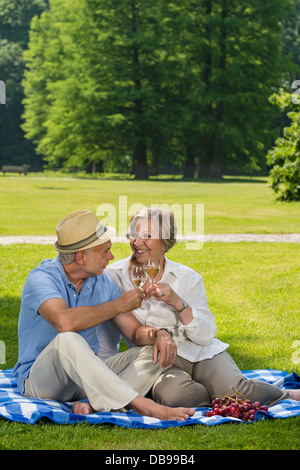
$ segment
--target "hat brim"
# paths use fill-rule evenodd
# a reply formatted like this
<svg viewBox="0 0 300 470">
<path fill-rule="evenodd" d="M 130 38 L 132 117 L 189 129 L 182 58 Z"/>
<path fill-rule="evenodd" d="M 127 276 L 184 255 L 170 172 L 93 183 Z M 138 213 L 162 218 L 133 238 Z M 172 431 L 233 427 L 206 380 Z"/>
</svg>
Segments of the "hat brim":
<svg viewBox="0 0 300 470">
<path fill-rule="evenodd" d="M 69 249 L 64 249 L 59 245 L 57 239 L 56 241 L 53 245 L 53 246 L 58 252 L 63 253 L 76 253 L 76 252 L 85 250 L 105 243 L 110 240 L 116 235 L 116 231 L 114 227 L 108 226 L 106 226 L 106 230 L 104 234 L 91 243 L 88 244 L 78 249 L 71 250 Z"/>
</svg>

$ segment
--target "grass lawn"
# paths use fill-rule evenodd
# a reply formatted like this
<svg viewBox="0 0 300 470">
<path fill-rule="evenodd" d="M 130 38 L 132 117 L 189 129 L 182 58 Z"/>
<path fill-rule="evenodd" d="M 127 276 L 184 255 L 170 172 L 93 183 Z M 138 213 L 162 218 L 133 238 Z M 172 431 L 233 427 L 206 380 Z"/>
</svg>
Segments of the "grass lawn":
<svg viewBox="0 0 300 470">
<path fill-rule="evenodd" d="M 265 179 L 251 179 L 227 178 L 221 181 L 208 182 L 104 180 L 48 177 L 31 175 L 26 177 L 20 176 L 0 176 L 0 235 L 54 235 L 57 223 L 66 213 L 79 209 L 89 209 L 95 211 L 103 203 L 112 204 L 119 218 L 119 196 L 127 196 L 127 207 L 137 203 L 146 205 L 157 204 L 204 204 L 205 233 L 300 233 L 299 203 L 283 203 L 276 200 Z M 210 308 L 215 315 L 218 327 L 218 338 L 231 344 L 229 351 L 242 369 L 272 368 L 300 373 L 300 363 L 293 363 L 293 342 L 300 339 L 299 323 L 300 245 L 269 243 L 206 243 L 201 251 L 190 251 L 179 245 L 170 250 L 170 258 L 187 264 L 201 273 L 205 282 Z M 56 449 L 157 450 L 246 449 L 300 449 L 299 429 L 300 417 L 286 420 L 264 421 L 248 425 L 232 424 L 210 427 L 200 425 L 161 430 L 127 430 L 116 426 L 79 424 L 62 426 L 43 420 L 33 426 L 15 423 L 0 419 L 0 449 Z M 0 246 L 0 339 L 6 344 L 6 364 L 0 364 L 1 369 L 12 368 L 16 362 L 18 352 L 17 325 L 21 293 L 28 272 L 44 258 L 52 258 L 56 253 L 51 246 L 27 245 Z M 116 244 L 112 249 L 117 260 L 130 253 L 127 245 Z"/>
<path fill-rule="evenodd" d="M 0 176 L 0 235 L 53 235 L 57 224 L 62 217 L 69 212 L 80 209 L 88 209 L 96 212 L 98 207 L 103 204 L 111 204 L 116 212 L 117 224 L 115 228 L 119 229 L 119 196 L 126 196 L 127 209 L 137 203 L 146 205 L 157 204 L 179 205 L 184 215 L 184 204 L 192 204 L 194 225 L 195 228 L 195 204 L 204 204 L 204 228 L 206 233 L 300 233 L 299 202 L 286 203 L 277 201 L 265 178 L 244 180 L 236 178 L 227 178 L 219 181 L 207 182 L 200 181 L 190 182 L 159 180 L 154 181 L 112 180 L 60 178 L 37 176 Z"/>
<path fill-rule="evenodd" d="M 169 257 L 187 264 L 201 273 L 205 282 L 210 308 L 215 315 L 218 327 L 217 337 L 231 345 L 229 351 L 241 369 L 274 368 L 300 374 L 300 364 L 293 360 L 293 342 L 300 339 L 299 322 L 300 244 L 255 243 L 208 243 L 198 252 L 186 250 L 179 244 L 170 251 Z M 59 425 L 43 420 L 33 426 L 10 422 L 0 418 L 0 449 L 69 450 L 73 449 L 96 450 L 220 450 L 247 450 L 295 450 L 300 448 L 300 417 L 282 420 L 264 421 L 251 424 L 229 424 L 212 427 L 200 425 L 160 430 L 129 430 L 109 425 Z M 43 259 L 55 257 L 55 252 L 51 246 L 16 245 L 0 247 L 1 290 L 0 295 L 0 339 L 6 343 L 6 364 L 1 365 L 2 369 L 12 368 L 17 360 L 17 325 L 21 291 L 28 272 Z M 128 245 L 114 244 L 113 250 L 116 260 L 129 254 Z"/>
</svg>

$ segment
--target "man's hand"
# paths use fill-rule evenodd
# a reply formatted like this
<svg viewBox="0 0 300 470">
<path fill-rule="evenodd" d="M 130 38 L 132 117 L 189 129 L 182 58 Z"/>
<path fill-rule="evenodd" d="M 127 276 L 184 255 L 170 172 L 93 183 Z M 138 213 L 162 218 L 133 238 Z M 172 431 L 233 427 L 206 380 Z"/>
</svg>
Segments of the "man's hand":
<svg viewBox="0 0 300 470">
<path fill-rule="evenodd" d="M 120 296 L 118 300 L 120 304 L 120 308 L 121 312 L 129 312 L 136 309 L 140 307 L 145 297 L 145 292 L 141 289 L 133 289 L 126 292 Z"/>
<path fill-rule="evenodd" d="M 158 330 L 156 333 L 156 337 L 153 349 L 153 364 L 155 365 L 158 361 L 158 357 L 159 355 L 159 367 L 164 368 L 173 365 L 174 362 L 177 356 L 177 347 L 171 335 L 167 331 L 163 330 Z"/>
<path fill-rule="evenodd" d="M 38 313 L 59 332 L 74 331 L 79 331 L 91 328 L 103 322 L 119 316 L 124 312 L 128 313 L 135 309 L 140 307 L 145 295 L 142 289 L 134 289 L 125 293 L 116 299 L 99 305 L 91 306 L 68 307 L 68 304 L 62 298 L 52 298 L 45 301 L 39 306 Z M 140 324 L 136 319 L 137 324 L 135 323 L 131 330 L 136 330 Z"/>
</svg>

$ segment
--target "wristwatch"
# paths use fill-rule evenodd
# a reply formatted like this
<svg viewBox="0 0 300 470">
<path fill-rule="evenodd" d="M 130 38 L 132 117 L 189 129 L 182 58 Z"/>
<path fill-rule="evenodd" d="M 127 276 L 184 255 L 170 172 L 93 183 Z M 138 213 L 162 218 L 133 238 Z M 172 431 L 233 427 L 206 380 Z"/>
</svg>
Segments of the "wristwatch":
<svg viewBox="0 0 300 470">
<path fill-rule="evenodd" d="M 170 329 L 166 328 L 159 328 L 161 329 L 157 329 L 154 334 L 155 339 L 156 338 L 158 331 L 164 330 L 168 333 L 173 337 L 174 337 L 174 335 L 172 331 Z"/>
<path fill-rule="evenodd" d="M 185 300 L 183 303 L 183 307 L 179 310 L 177 310 L 177 313 L 181 313 L 183 311 L 188 307 L 188 304 Z"/>
</svg>

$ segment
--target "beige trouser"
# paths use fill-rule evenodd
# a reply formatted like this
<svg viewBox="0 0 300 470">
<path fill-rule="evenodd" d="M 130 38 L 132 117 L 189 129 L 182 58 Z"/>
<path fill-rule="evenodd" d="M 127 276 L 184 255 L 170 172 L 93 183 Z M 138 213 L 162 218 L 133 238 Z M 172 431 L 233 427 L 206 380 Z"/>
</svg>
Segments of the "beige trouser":
<svg viewBox="0 0 300 470">
<path fill-rule="evenodd" d="M 169 406 L 178 406 L 193 407 L 210 406 L 212 400 L 217 396 L 222 396 L 234 393 L 232 387 L 238 392 L 254 402 L 258 400 L 261 404 L 272 406 L 289 396 L 288 392 L 268 383 L 256 380 L 248 379 L 243 375 L 238 367 L 227 351 L 225 351 L 209 359 L 193 363 L 180 357 L 177 357 L 173 367 L 159 376 L 152 388 L 152 397 L 157 402 Z"/>
<path fill-rule="evenodd" d="M 46 399 L 51 399 L 63 402 L 79 400 L 87 397 L 95 411 L 102 412 L 121 409 L 127 405 L 138 395 L 145 396 L 156 379 L 165 369 L 160 369 L 158 364 L 153 366 L 152 354 L 153 346 L 136 347 L 108 358 L 104 361 L 95 355 L 84 338 L 77 333 L 67 332 L 58 334 L 39 355 L 30 370 L 29 375 L 25 381 L 25 387 L 24 396 Z"/>
</svg>

